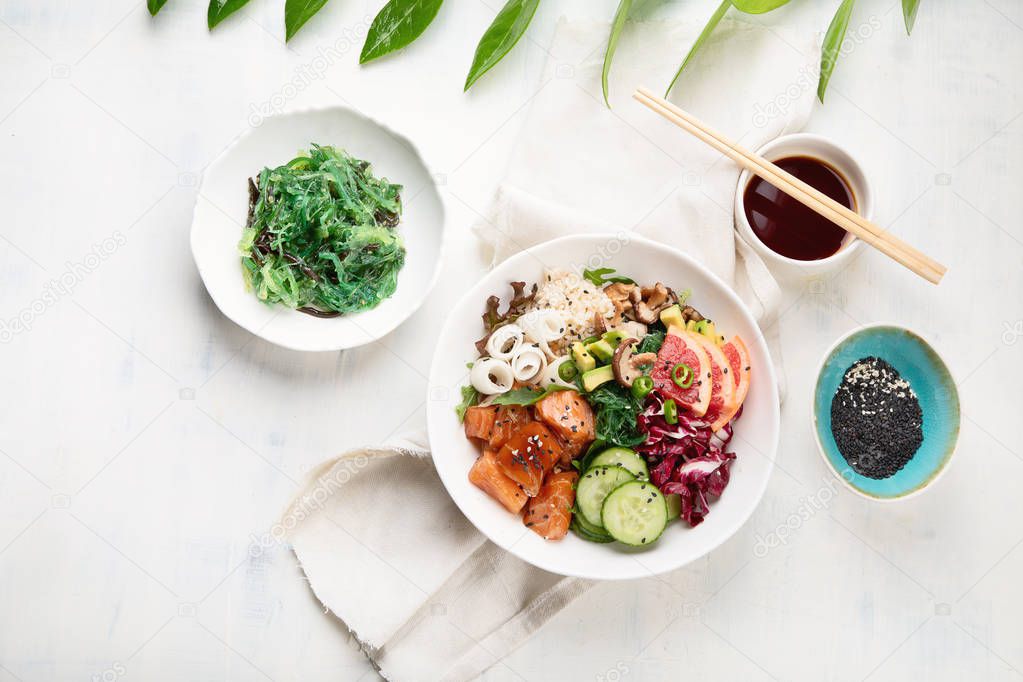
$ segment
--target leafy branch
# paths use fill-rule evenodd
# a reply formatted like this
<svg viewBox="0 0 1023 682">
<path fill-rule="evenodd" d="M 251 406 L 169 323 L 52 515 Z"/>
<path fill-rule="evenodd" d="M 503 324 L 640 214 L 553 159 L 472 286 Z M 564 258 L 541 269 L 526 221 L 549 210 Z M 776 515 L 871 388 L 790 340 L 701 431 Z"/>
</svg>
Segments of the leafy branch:
<svg viewBox="0 0 1023 682">
<path fill-rule="evenodd" d="M 421 36 L 431 24 L 439 13 L 443 0 L 388 0 L 370 26 L 359 60 L 363 64 L 405 48 Z M 478 43 L 464 87 L 466 91 L 506 56 L 525 34 L 537 10 L 540 0 L 507 0 Z M 732 9 L 748 14 L 764 14 L 786 5 L 791 0 L 722 0 L 688 52 L 667 88 L 667 93 L 672 90 L 683 72 L 712 34 L 728 11 Z M 818 96 L 822 102 L 843 45 L 856 0 L 842 0 L 825 34 L 818 86 Z M 601 79 L 605 103 L 609 103 L 608 80 L 619 39 L 632 11 L 644 0 L 620 0 L 612 21 L 604 57 Z M 328 0 L 285 0 L 284 13 L 286 40 L 291 40 L 302 27 L 325 6 Z M 207 23 L 210 30 L 247 4 L 250 0 L 209 0 Z M 907 34 L 912 33 L 921 0 L 902 0 L 903 15 Z M 155 16 L 169 0 L 147 0 L 148 11 Z"/>
<path fill-rule="evenodd" d="M 825 36 L 823 45 L 818 86 L 818 97 L 822 103 L 838 58 L 841 54 L 855 0 L 842 0 Z M 672 90 L 684 70 L 718 25 L 728 10 L 732 8 L 748 14 L 763 14 L 774 10 L 787 4 L 790 0 L 723 0 L 716 10 L 687 54 L 667 89 L 666 94 Z M 902 0 L 904 18 L 907 34 L 911 34 L 919 6 L 920 0 Z M 607 74 L 614 51 L 610 41 L 605 60 L 603 82 L 605 101 L 607 101 Z M 617 43 L 616 30 L 620 32 L 621 28 L 612 25 L 612 41 Z"/>
</svg>

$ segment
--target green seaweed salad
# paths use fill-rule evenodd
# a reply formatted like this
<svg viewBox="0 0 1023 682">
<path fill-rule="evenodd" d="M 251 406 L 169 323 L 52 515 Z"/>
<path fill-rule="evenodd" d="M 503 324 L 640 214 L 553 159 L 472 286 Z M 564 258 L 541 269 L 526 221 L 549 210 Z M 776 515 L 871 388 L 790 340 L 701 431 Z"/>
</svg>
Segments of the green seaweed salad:
<svg viewBox="0 0 1023 682">
<path fill-rule="evenodd" d="M 369 163 L 332 147 L 312 144 L 310 154 L 299 156 L 279 168 L 264 168 L 255 181 L 249 179 L 249 207 L 247 223 L 239 247 L 246 285 L 268 304 L 280 303 L 316 317 L 331 317 L 373 308 L 396 291 L 398 273 L 405 263 L 406 249 L 396 230 L 401 214 L 401 186 L 373 176 Z"/>
</svg>

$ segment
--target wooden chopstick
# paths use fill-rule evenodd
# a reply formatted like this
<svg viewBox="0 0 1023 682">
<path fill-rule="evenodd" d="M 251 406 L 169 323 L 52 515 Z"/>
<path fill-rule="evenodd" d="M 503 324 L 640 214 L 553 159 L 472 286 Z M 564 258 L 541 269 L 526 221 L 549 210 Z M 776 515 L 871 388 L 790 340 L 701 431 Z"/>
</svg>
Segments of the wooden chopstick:
<svg viewBox="0 0 1023 682">
<path fill-rule="evenodd" d="M 940 282 L 947 268 L 881 227 L 873 223 L 772 163 L 738 145 L 683 110 L 641 87 L 634 94 L 634 98 L 652 110 L 727 156 L 744 168 L 838 225 L 922 277 L 935 284 Z"/>
</svg>

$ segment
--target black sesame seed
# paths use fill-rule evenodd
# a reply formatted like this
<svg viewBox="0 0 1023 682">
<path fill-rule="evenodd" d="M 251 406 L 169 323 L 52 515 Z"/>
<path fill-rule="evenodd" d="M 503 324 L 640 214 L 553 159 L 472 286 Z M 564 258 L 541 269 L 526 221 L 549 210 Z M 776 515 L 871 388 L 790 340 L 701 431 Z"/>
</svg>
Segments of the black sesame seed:
<svg viewBox="0 0 1023 682">
<path fill-rule="evenodd" d="M 832 433 L 839 450 L 854 471 L 868 478 L 883 479 L 896 474 L 915 454 L 923 441 L 922 424 L 922 411 L 917 397 L 907 381 L 888 363 L 876 357 L 867 357 L 856 362 L 846 371 L 831 403 Z"/>
</svg>

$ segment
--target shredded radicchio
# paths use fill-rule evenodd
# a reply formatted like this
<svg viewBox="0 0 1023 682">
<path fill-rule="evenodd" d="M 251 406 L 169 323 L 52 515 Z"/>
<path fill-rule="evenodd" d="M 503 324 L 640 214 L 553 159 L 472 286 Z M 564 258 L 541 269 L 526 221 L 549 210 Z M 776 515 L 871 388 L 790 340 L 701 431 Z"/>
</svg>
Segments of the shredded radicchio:
<svg viewBox="0 0 1023 682">
<path fill-rule="evenodd" d="M 681 499 L 681 518 L 693 527 L 701 523 L 709 511 L 709 498 L 720 496 L 729 482 L 731 461 L 735 459 L 735 453 L 725 451 L 732 437 L 734 421 L 741 415 L 741 409 L 731 421 L 715 433 L 708 423 L 683 410 L 679 410 L 677 424 L 668 424 L 664 417 L 664 397 L 656 390 L 648 395 L 644 411 L 637 417 L 639 429 L 647 435 L 647 440 L 636 449 L 649 460 L 651 481 L 665 494 L 678 494 Z"/>
</svg>

